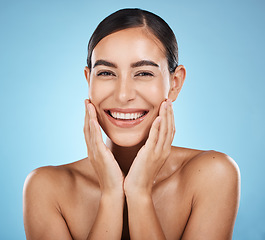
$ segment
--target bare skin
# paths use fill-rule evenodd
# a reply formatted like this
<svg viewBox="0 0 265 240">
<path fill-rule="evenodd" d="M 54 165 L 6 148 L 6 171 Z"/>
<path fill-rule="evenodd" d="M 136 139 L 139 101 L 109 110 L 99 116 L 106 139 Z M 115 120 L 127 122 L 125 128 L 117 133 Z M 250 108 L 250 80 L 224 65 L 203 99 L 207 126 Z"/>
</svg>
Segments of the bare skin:
<svg viewBox="0 0 265 240">
<path fill-rule="evenodd" d="M 153 188 L 152 197 L 157 216 L 167 239 L 180 239 L 183 233 L 183 239 L 232 239 L 232 233 L 238 205 L 238 172 L 231 159 L 223 154 L 213 151 L 205 152 L 196 150 L 173 147 L 170 156 L 160 173 L 158 179 Z M 24 204 L 25 229 L 28 239 L 87 239 L 97 215 L 101 197 L 100 188 L 96 174 L 90 162 L 86 158 L 74 163 L 57 167 L 46 167 L 35 170 L 30 176 L 25 190 L 26 198 Z M 122 233 L 123 239 L 129 239 L 128 220 L 126 219 L 128 212 L 124 207 Z M 115 201 L 109 208 L 115 208 L 120 201 Z M 219 179 L 215 179 L 217 174 Z"/>
<path fill-rule="evenodd" d="M 85 101 L 86 112 L 85 116 L 84 133 L 87 146 L 88 157 L 70 164 L 54 167 L 50 166 L 37 169 L 28 176 L 24 190 L 24 220 L 27 239 L 178 239 L 232 239 L 233 228 L 238 208 L 240 179 L 238 168 L 232 159 L 223 153 L 175 147 L 171 146 L 175 130 L 172 102 L 176 99 L 185 79 L 185 67 L 179 66 L 171 76 L 167 71 L 167 62 L 161 44 L 142 29 L 137 28 L 121 31 L 107 36 L 95 47 L 92 57 L 92 69 L 85 68 L 85 73 L 90 89 L 90 100 Z M 124 126 L 124 121 L 112 120 L 106 112 L 128 109 L 145 109 L 143 120 L 132 127 Z M 108 136 L 106 144 L 102 140 L 100 125 Z M 153 61 L 157 66 L 146 65 L 146 59 Z M 127 49 L 125 57 L 123 49 Z"/>
</svg>

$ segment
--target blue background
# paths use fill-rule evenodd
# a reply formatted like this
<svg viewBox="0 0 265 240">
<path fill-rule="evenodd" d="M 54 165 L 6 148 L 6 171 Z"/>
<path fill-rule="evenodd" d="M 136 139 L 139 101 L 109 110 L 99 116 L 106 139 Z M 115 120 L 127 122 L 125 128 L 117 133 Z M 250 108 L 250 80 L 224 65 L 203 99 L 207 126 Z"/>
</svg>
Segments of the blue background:
<svg viewBox="0 0 265 240">
<path fill-rule="evenodd" d="M 0 103 L 1 107 L 0 130 L 1 187 L 0 210 L 0 239 L 25 239 L 22 214 L 22 191 L 25 178 L 34 169 L 41 166 L 68 163 L 86 157 L 86 148 L 83 135 L 84 101 L 87 97 L 88 89 L 83 73 L 86 62 L 87 41 L 98 23 L 109 14 L 123 7 L 138 7 L 155 12 L 167 21 L 174 31 L 178 39 L 180 63 L 185 65 L 187 70 L 187 78 L 182 91 L 174 105 L 177 132 L 174 141 L 175 145 L 192 148 L 218 150 L 231 156 L 240 166 L 242 177 L 242 187 L 240 208 L 236 222 L 233 239 L 248 240 L 265 239 L 265 219 L 264 162 L 265 136 L 264 123 L 265 111 L 264 82 L 265 4 L 263 0 L 243 1 L 149 1 L 145 0 L 123 1 L 71 1 L 67 0 L 55 1 L 14 1 L 2 0 L 0 6 L 1 35 L 0 40 Z"/>
</svg>

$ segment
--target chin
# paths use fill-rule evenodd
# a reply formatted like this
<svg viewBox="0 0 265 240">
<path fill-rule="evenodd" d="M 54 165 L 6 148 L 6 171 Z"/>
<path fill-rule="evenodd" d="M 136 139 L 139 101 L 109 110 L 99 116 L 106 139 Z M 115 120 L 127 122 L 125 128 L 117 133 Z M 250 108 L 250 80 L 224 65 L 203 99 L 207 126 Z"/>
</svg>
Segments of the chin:
<svg viewBox="0 0 265 240">
<path fill-rule="evenodd" d="M 117 145 L 123 147 L 133 147 L 138 145 L 142 145 L 145 143 L 148 136 L 148 134 L 131 132 L 122 132 L 124 133 L 114 134 L 107 134 L 107 135 L 112 142 Z"/>
</svg>

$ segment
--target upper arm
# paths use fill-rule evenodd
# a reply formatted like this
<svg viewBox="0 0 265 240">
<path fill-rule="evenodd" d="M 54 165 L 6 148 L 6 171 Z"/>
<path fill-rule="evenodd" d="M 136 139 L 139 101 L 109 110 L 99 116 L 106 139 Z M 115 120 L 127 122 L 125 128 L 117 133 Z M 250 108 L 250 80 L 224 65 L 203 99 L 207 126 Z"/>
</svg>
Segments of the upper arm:
<svg viewBox="0 0 265 240">
<path fill-rule="evenodd" d="M 182 239 L 201 239 L 205 240 L 210 239 L 220 240 L 227 239 L 232 239 L 233 229 L 237 213 L 239 203 L 240 187 L 240 175 L 238 167 L 232 159 L 226 155 L 218 152 L 211 151 L 211 152 L 205 154 L 199 161 L 195 168 L 196 172 L 195 182 L 196 188 L 191 214 L 184 232 Z"/>
<path fill-rule="evenodd" d="M 26 236 L 28 240 L 33 239 L 57 239 L 55 240 L 64 239 L 62 240 L 72 239 L 71 235 L 69 231 L 66 223 L 59 210 L 59 206 L 56 200 L 56 189 L 54 180 L 50 172 L 50 168 L 39 168 L 41 169 L 34 170 L 27 178 L 25 182 L 23 193 L 23 210 L 24 224 Z"/>
</svg>

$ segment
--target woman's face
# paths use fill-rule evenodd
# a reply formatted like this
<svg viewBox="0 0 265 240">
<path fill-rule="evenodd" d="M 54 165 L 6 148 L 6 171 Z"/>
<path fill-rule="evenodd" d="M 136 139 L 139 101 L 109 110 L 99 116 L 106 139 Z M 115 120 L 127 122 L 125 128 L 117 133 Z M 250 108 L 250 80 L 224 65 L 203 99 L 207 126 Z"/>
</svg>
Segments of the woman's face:
<svg viewBox="0 0 265 240">
<path fill-rule="evenodd" d="M 147 139 L 151 125 L 158 114 L 161 103 L 168 97 L 170 86 L 170 75 L 163 45 L 154 35 L 142 28 L 131 28 L 116 32 L 104 38 L 97 44 L 92 53 L 90 74 L 87 68 L 86 73 L 89 85 L 89 96 L 96 109 L 98 120 L 102 128 L 111 140 L 116 144 L 120 146 L 134 146 Z"/>
</svg>

